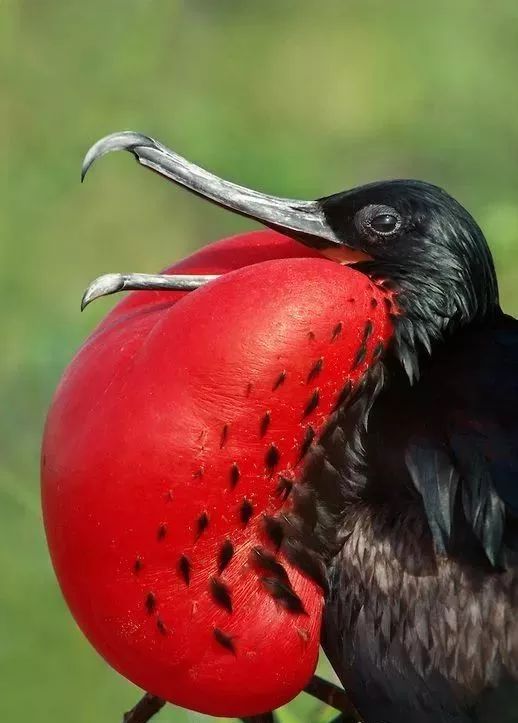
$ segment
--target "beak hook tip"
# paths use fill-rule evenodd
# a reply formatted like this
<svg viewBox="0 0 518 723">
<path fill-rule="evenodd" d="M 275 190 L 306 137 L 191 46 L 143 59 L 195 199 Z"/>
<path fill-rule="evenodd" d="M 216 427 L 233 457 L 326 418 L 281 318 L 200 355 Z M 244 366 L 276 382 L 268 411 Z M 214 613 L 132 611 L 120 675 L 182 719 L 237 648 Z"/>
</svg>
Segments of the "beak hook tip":
<svg viewBox="0 0 518 723">
<path fill-rule="evenodd" d="M 83 295 L 81 302 L 81 312 L 92 302 L 100 297 L 113 294 L 124 289 L 124 276 L 119 273 L 110 273 L 99 277 L 89 284 Z"/>
<path fill-rule="evenodd" d="M 84 293 L 81 302 L 80 309 L 82 313 L 90 303 L 97 297 L 91 294 L 90 289 L 91 291 L 91 286 L 89 286 Z"/>
<path fill-rule="evenodd" d="M 135 150 L 139 147 L 144 147 L 157 148 L 157 143 L 153 139 L 146 135 L 138 132 L 128 131 L 123 131 L 110 134 L 101 138 L 90 147 L 85 155 L 82 166 L 81 173 L 81 181 L 82 183 L 89 169 L 97 159 L 111 152 L 123 150 L 131 152 L 138 161 L 138 154 Z"/>
</svg>

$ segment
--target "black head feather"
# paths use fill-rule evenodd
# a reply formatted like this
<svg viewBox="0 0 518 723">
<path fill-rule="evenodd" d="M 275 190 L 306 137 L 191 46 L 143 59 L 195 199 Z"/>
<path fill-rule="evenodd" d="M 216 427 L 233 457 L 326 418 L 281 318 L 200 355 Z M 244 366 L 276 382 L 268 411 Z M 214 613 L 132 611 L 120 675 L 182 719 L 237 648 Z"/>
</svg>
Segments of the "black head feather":
<svg viewBox="0 0 518 723">
<path fill-rule="evenodd" d="M 445 331 L 490 315 L 499 309 L 497 280 L 490 251 L 482 231 L 468 211 L 442 189 L 427 183 L 410 180 L 396 180 L 371 184 L 322 199 L 321 203 L 327 222 L 343 245 L 367 253 L 373 260 L 358 264 L 357 268 L 374 278 L 389 280 L 396 293 L 405 318 L 416 326 L 417 341 L 426 346 L 443 336 Z M 413 374 L 415 365 L 406 352 L 405 365 L 409 374 Z M 403 338 L 401 344 L 403 350 L 413 348 L 413 341 Z"/>
</svg>

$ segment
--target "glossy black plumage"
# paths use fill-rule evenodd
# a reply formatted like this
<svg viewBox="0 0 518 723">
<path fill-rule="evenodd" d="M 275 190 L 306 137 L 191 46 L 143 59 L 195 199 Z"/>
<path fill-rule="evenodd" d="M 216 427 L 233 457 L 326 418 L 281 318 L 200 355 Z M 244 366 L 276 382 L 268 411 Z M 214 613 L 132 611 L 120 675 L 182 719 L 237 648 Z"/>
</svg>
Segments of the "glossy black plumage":
<svg viewBox="0 0 518 723">
<path fill-rule="evenodd" d="M 370 415 L 366 454 L 368 465 L 366 489 L 345 517 L 349 532 L 343 549 L 331 563 L 330 596 L 327 603 L 324 648 L 366 721 L 386 723 L 472 721 L 518 721 L 518 591 L 516 517 L 518 466 L 518 422 L 515 412 L 518 402 L 518 335 L 516 322 L 504 316 L 489 327 L 458 332 L 422 365 L 421 380 L 411 388 L 402 377 L 380 393 Z"/>
<path fill-rule="evenodd" d="M 458 723 L 518 721 L 518 322 L 500 312 L 493 261 L 481 231 L 466 210 L 440 189 L 416 182 L 397 181 L 372 185 L 322 200 L 326 217 L 344 244 L 370 254 L 372 260 L 356 266 L 393 290 L 401 314 L 394 317 L 396 335 L 360 391 L 345 399 L 318 445 L 316 444 L 299 491 L 296 495 L 293 524 L 305 545 L 310 546 L 328 562 L 329 594 L 325 612 L 324 647 L 339 677 L 367 723 Z M 381 208 L 385 216 L 378 225 L 387 225 L 392 212 L 399 225 L 393 234 L 378 234 L 369 224 Z M 314 509 L 310 516 L 297 504 L 297 494 L 307 500 L 310 490 L 314 495 Z"/>
</svg>

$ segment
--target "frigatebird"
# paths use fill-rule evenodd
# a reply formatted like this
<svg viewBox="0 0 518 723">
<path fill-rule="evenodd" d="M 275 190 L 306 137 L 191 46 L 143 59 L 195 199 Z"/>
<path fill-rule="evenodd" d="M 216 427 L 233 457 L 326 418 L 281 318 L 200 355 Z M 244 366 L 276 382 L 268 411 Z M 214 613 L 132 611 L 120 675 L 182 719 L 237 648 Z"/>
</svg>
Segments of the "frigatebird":
<svg viewBox="0 0 518 723">
<path fill-rule="evenodd" d="M 443 189 L 414 179 L 377 182 L 313 201 L 293 201 L 259 193 L 227 182 L 188 162 L 153 139 L 138 133 L 122 132 L 103 138 L 86 155 L 83 176 L 95 159 L 111 150 L 129 150 L 143 165 L 216 204 L 253 219 L 353 267 L 393 293 L 394 334 L 389 347 L 350 405 L 345 424 L 341 416 L 316 447 L 305 475 L 309 494 L 300 494 L 284 533 L 321 558 L 327 567 L 329 584 L 323 633 L 323 649 L 366 723 L 453 723 L 518 721 L 518 489 L 516 478 L 518 471 L 518 322 L 501 311 L 494 264 L 484 234 L 470 214 Z M 176 288 L 174 278 L 112 275 L 93 283 L 85 294 L 84 305 L 100 295 L 128 288 Z"/>
</svg>

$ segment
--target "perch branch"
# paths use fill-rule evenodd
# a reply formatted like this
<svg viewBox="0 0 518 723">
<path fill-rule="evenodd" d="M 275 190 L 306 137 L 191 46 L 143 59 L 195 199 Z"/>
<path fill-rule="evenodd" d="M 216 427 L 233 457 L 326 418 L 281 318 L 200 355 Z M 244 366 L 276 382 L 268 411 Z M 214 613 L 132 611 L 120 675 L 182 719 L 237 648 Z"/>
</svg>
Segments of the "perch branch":
<svg viewBox="0 0 518 723">
<path fill-rule="evenodd" d="M 349 700 L 344 690 L 332 683 L 323 679 L 318 676 L 314 676 L 304 689 L 305 692 L 341 712 L 341 716 L 336 723 L 355 723 L 360 722 L 360 718 L 356 710 Z M 153 695 L 146 693 L 134 708 L 124 714 L 123 723 L 147 723 L 165 705 L 165 701 Z M 241 719 L 244 723 L 275 723 L 275 718 L 272 712 Z"/>
<path fill-rule="evenodd" d="M 123 719 L 123 723 L 146 723 L 165 705 L 166 701 L 160 698 L 147 693 L 146 693 L 132 709 L 124 714 Z"/>
</svg>

